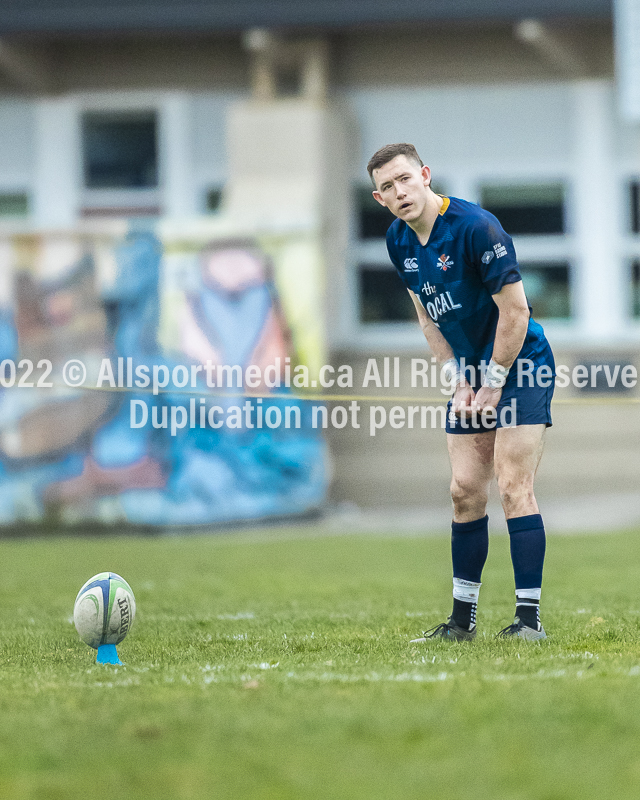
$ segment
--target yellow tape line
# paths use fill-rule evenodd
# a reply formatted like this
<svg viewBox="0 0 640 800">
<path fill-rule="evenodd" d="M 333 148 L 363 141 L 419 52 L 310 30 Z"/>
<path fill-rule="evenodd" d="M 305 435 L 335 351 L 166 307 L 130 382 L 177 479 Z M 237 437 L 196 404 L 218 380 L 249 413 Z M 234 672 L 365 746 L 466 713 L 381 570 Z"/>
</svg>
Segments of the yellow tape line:
<svg viewBox="0 0 640 800">
<path fill-rule="evenodd" d="M 209 389 L 197 390 L 171 389 L 159 389 L 156 395 L 176 395 L 219 398 L 274 399 L 278 398 L 322 402 L 349 402 L 416 403 L 447 404 L 448 396 L 431 397 L 392 395 L 375 395 L 300 393 L 273 392 L 264 394 L 247 392 L 216 392 Z M 599 396 L 595 397 L 563 397 L 553 398 L 552 403 L 558 405 L 633 405 L 640 404 L 640 397 L 614 396 L 616 397 Z M 87 391 L 122 393 L 152 394 L 152 390 L 147 388 L 143 389 L 132 387 L 103 387 L 81 386 L 76 388 Z"/>
</svg>

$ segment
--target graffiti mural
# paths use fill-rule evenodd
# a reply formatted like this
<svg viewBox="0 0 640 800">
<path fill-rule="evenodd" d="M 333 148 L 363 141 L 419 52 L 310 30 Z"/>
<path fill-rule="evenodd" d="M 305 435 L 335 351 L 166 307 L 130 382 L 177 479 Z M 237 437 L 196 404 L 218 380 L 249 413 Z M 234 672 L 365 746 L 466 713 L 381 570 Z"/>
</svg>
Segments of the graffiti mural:
<svg viewBox="0 0 640 800">
<path fill-rule="evenodd" d="M 278 268 L 292 253 L 285 240 L 279 247 L 256 238 L 216 236 L 196 241 L 168 242 L 149 226 L 130 226 L 118 231 L 59 234 L 17 234 L 0 242 L 0 267 L 5 284 L 0 307 L 0 525 L 24 521 L 75 524 L 90 522 L 162 526 L 200 525 L 307 513 L 323 504 L 327 486 L 327 450 L 320 431 L 312 428 L 307 403 L 294 395 L 285 378 L 302 359 L 295 324 L 289 324 L 277 285 Z M 309 264 L 299 262 L 300 274 L 315 268 L 311 243 Z"/>
</svg>

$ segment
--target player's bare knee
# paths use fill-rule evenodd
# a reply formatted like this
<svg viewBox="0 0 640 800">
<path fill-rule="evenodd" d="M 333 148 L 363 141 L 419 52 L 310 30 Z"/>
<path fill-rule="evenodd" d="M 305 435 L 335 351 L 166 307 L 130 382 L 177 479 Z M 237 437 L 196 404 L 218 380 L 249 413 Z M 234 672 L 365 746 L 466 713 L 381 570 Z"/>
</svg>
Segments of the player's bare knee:
<svg viewBox="0 0 640 800">
<path fill-rule="evenodd" d="M 454 478 L 451 483 L 451 497 L 456 515 L 466 515 L 472 511 L 477 510 L 479 516 L 483 516 L 488 500 L 488 493 L 485 487 L 481 486 L 474 482 L 470 481 L 466 481 Z"/>
<path fill-rule="evenodd" d="M 452 499 L 455 501 L 463 502 L 478 495 L 478 487 L 476 483 L 472 481 L 468 481 L 460 478 L 454 477 L 451 482 L 450 488 Z"/>
<path fill-rule="evenodd" d="M 498 483 L 501 502 L 504 510 L 507 515 L 518 514 L 521 509 L 529 508 L 535 501 L 532 481 L 527 479 L 507 478 L 502 478 Z"/>
</svg>

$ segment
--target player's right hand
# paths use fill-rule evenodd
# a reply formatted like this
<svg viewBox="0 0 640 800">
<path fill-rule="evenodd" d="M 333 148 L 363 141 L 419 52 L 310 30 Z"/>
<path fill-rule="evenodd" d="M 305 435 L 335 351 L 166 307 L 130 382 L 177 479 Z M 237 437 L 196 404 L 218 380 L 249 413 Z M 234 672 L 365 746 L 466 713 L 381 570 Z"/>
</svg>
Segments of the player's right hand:
<svg viewBox="0 0 640 800">
<path fill-rule="evenodd" d="M 467 416 L 472 414 L 471 405 L 475 398 L 475 393 L 471 387 L 467 383 L 458 385 L 451 402 L 451 409 L 456 415 Z"/>
</svg>

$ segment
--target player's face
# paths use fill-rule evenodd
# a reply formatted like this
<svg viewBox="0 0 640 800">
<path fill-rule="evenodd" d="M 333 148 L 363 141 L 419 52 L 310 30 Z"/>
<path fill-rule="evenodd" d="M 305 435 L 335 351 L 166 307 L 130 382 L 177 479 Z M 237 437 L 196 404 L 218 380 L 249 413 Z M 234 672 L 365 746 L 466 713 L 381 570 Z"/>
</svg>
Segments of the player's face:
<svg viewBox="0 0 640 800">
<path fill-rule="evenodd" d="M 408 223 L 418 219 L 422 214 L 426 207 L 430 189 L 431 174 L 427 166 L 421 167 L 403 155 L 399 155 L 378 169 L 373 171 L 373 175 L 376 185 L 376 189 L 373 193 L 374 198 L 382 205 L 388 208 L 396 216 Z"/>
</svg>

